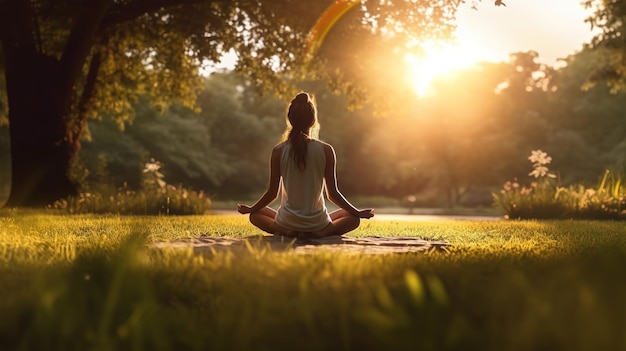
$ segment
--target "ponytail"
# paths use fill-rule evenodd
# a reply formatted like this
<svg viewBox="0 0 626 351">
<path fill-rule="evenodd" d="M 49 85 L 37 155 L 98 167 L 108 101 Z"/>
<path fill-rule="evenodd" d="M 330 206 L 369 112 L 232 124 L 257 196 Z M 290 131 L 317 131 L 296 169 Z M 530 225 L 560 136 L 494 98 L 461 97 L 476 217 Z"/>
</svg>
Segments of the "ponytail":
<svg viewBox="0 0 626 351">
<path fill-rule="evenodd" d="M 288 127 L 287 140 L 291 145 L 291 155 L 298 169 L 303 170 L 306 168 L 306 164 L 307 148 L 310 130 L 316 125 L 317 119 L 317 113 L 315 105 L 307 93 L 301 91 L 291 102 L 287 115 L 290 129 Z"/>
</svg>

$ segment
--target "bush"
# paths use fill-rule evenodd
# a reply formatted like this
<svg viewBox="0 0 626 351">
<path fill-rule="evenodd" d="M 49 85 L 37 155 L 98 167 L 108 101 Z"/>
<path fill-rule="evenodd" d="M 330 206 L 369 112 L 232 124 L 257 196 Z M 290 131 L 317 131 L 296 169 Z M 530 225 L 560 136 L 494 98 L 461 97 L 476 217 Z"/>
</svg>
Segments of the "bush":
<svg viewBox="0 0 626 351">
<path fill-rule="evenodd" d="M 126 183 L 114 191 L 106 190 L 108 187 L 96 186 L 100 191 L 96 192 L 87 191 L 54 203 L 51 208 L 66 210 L 70 213 L 109 213 L 139 215 L 180 215 L 205 214 L 211 207 L 211 199 L 201 191 L 199 192 L 167 184 L 164 180 L 164 175 L 159 172 L 162 165 L 158 161 L 150 160 L 143 169 L 141 190 L 137 191 L 130 189 Z"/>
<path fill-rule="evenodd" d="M 540 150 L 534 150 L 529 158 L 533 165 L 533 171 L 528 174 L 536 179 L 528 186 L 520 184 L 517 180 L 506 182 L 499 194 L 493 194 L 496 205 L 503 210 L 508 218 L 515 219 L 557 219 L 561 218 L 582 219 L 605 219 L 622 220 L 626 219 L 626 190 L 624 186 L 623 177 L 607 170 L 596 188 L 588 188 L 582 185 L 572 185 L 568 187 L 561 187 L 556 176 L 548 171 L 547 164 L 551 163 L 551 158 L 544 152 Z"/>
</svg>

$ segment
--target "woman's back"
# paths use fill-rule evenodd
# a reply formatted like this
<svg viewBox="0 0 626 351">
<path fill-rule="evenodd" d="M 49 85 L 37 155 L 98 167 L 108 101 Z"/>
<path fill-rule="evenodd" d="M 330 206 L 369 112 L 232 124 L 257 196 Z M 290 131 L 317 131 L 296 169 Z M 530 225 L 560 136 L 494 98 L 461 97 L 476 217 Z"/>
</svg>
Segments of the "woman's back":
<svg viewBox="0 0 626 351">
<path fill-rule="evenodd" d="M 338 188 L 335 174 L 336 166 L 336 158 L 334 150 L 330 145 L 317 140 L 317 109 L 314 102 L 307 93 L 301 92 L 291 101 L 287 113 L 287 128 L 284 136 L 286 141 L 276 146 L 272 150 L 270 161 L 270 178 L 267 190 L 253 206 L 238 204 L 238 212 L 243 213 L 250 213 L 250 222 L 268 233 L 300 238 L 301 236 L 318 238 L 334 235 L 341 235 L 357 228 L 361 218 L 371 218 L 374 214 L 372 209 L 359 210 L 347 201 Z M 325 186 L 329 200 L 340 208 L 331 214 L 327 212 L 323 195 Z M 281 205 L 277 211 L 267 206 L 276 199 L 280 187 L 282 191 Z"/>
<path fill-rule="evenodd" d="M 315 231 L 324 228 L 330 221 L 323 196 L 324 178 L 326 159 L 323 142 L 311 139 L 307 143 L 306 166 L 303 170 L 299 168 L 293 157 L 291 142 L 285 142 L 282 146 L 280 169 L 280 173 L 282 177 L 282 191 L 281 204 L 276 219 L 277 223 L 290 229 L 304 231 Z"/>
</svg>

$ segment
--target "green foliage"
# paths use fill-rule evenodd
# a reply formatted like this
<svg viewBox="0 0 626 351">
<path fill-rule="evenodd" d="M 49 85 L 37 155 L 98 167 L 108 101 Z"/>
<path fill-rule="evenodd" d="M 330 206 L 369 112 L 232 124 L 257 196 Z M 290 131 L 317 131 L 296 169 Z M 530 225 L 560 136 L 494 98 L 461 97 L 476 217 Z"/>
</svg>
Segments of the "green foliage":
<svg viewBox="0 0 626 351">
<path fill-rule="evenodd" d="M 610 88 L 612 92 L 623 91 L 626 83 L 624 71 L 626 67 L 624 63 L 624 58 L 626 54 L 626 47 L 624 39 L 626 12 L 626 4 L 621 1 L 585 0 L 582 4 L 588 9 L 592 10 L 591 15 L 585 20 L 590 24 L 592 28 L 596 29 L 596 34 L 589 45 L 598 53 L 598 60 L 594 66 L 589 79 L 589 85 L 593 85 L 597 83 L 604 83 Z"/>
<path fill-rule="evenodd" d="M 66 199 L 60 200 L 51 205 L 51 208 L 64 210 L 70 213 L 109 213 L 137 215 L 180 215 L 205 214 L 210 208 L 212 200 L 202 191 L 195 191 L 187 189 L 181 186 L 177 187 L 166 183 L 163 175 L 160 171 L 161 163 L 153 159 L 144 166 L 141 189 L 134 191 L 126 184 L 114 191 L 105 184 L 96 184 L 92 190 L 87 189 L 76 196 L 71 196 Z"/>
<path fill-rule="evenodd" d="M 175 101 L 191 108 L 195 107 L 195 98 L 201 87 L 199 68 L 219 62 L 224 53 L 233 52 L 238 56 L 235 70 L 249 78 L 265 92 L 276 92 L 285 96 L 293 94 L 295 87 L 284 78 L 286 73 L 293 76 L 322 74 L 321 70 L 313 73 L 314 65 L 305 67 L 302 48 L 309 30 L 331 2 L 325 1 L 307 5 L 288 0 L 253 3 L 224 1 L 180 2 L 157 4 L 136 1 L 114 2 L 109 5 L 95 6 L 85 9 L 81 1 L 37 1 L 25 5 L 25 10 L 20 12 L 8 3 L 0 3 L 0 11 L 11 14 L 16 23 L 34 23 L 32 42 L 38 44 L 33 49 L 51 59 L 59 60 L 69 52 L 78 51 L 73 45 L 80 43 L 85 54 L 77 58 L 76 67 L 67 67 L 80 72 L 73 82 L 77 88 L 69 98 L 76 102 L 72 108 L 78 107 L 80 99 L 90 94 L 90 101 L 80 102 L 88 110 L 90 119 L 108 117 L 120 124 L 133 119 L 135 115 L 132 106 L 142 96 L 149 96 L 152 104 L 162 111 Z M 398 37 L 415 40 L 448 37 L 453 27 L 451 23 L 459 3 L 455 1 L 422 0 L 418 2 L 398 1 L 387 3 L 364 3 L 351 22 L 367 29 L 360 32 L 370 35 L 393 26 Z M 98 29 L 92 39 L 77 26 L 87 18 L 103 18 L 92 24 Z M 89 71 L 93 66 L 96 79 L 93 91 L 89 86 Z M 0 122 L 3 115 L 4 98 L 0 93 Z M 7 35 L 1 37 L 8 42 L 14 39 L 6 29 Z M 79 111 L 73 110 L 71 116 L 75 119 Z M 80 95 L 85 87 L 88 94 Z M 73 34 L 75 41 L 68 40 Z M 0 62 L 0 71 L 5 66 Z M 96 12 L 103 11 L 101 17 Z"/>
<path fill-rule="evenodd" d="M 325 76 L 322 64 L 306 65 L 303 54 L 309 31 L 331 1 L 300 3 L 292 0 L 272 1 L 110 1 L 106 0 L 88 1 L 61 0 L 52 2 L 39 1 L 0 1 L 0 39 L 3 49 L 0 70 L 10 76 L 6 83 L 9 110 L 9 123 L 20 142 L 14 143 L 13 156 L 27 159 L 14 161 L 14 165 L 37 163 L 35 154 L 51 153 L 45 159 L 66 160 L 49 165 L 46 176 L 28 167 L 15 167 L 9 204 L 33 206 L 51 202 L 77 190 L 68 175 L 70 159 L 77 155 L 86 120 L 108 118 L 121 126 L 135 118 L 133 104 L 146 95 L 159 112 L 176 102 L 197 111 L 196 98 L 201 88 L 201 67 L 217 63 L 226 53 L 236 55 L 235 71 L 245 76 L 260 90 L 274 92 L 281 96 L 292 96 L 296 90 L 293 82 L 303 78 Z M 450 34 L 455 13 L 460 2 L 455 0 L 400 0 L 391 2 L 363 2 L 353 23 L 370 30 L 365 33 L 384 33 L 393 28 L 396 39 L 404 38 L 404 43 L 432 37 L 444 37 Z M 0 93 L 0 119 L 4 109 L 4 94 Z M 35 185 L 28 179 L 39 179 Z"/>
<path fill-rule="evenodd" d="M 611 219 L 622 220 L 626 219 L 626 190 L 623 177 L 607 170 L 596 188 L 588 188 L 582 185 L 571 185 L 567 187 L 561 187 L 555 175 L 549 172 L 546 165 L 551 162 L 551 157 L 540 150 L 535 150 L 529 158 L 533 164 L 533 170 L 529 175 L 537 179 L 528 186 L 522 185 L 516 180 L 512 182 L 506 182 L 499 194 L 494 194 L 495 204 L 505 212 L 508 218 L 515 219 L 577 218 L 596 219 Z"/>
<path fill-rule="evenodd" d="M 546 348 L 553 350 L 621 349 L 625 324 L 621 301 L 626 293 L 626 280 L 621 271 L 626 261 L 623 251 L 626 246 L 623 223 L 608 221 L 448 221 L 444 222 L 368 221 L 352 234 L 412 236 L 448 240 L 452 245 L 449 253 L 382 255 L 357 255 L 337 252 L 297 255 L 252 245 L 244 252 L 214 252 L 181 248 L 151 248 L 145 244 L 204 235 L 242 237 L 258 233 L 243 216 L 148 217 L 69 215 L 19 210 L 0 210 L 0 316 L 0 349 L 84 350 L 159 349 L 201 350 L 212 349 L 257 349 L 288 350 L 350 349 L 525 350 Z"/>
<path fill-rule="evenodd" d="M 333 144 L 338 154 L 338 180 L 347 193 L 366 196 L 393 196 L 401 201 L 414 194 L 422 206 L 458 205 L 479 188 L 490 194 L 507 179 L 523 179 L 527 172 L 524 157 L 527 151 L 539 148 L 549 151 L 555 160 L 551 168 L 558 170 L 560 186 L 567 188 L 573 184 L 593 182 L 604 169 L 623 169 L 626 165 L 626 126 L 623 122 L 626 98 L 624 94 L 613 95 L 602 85 L 583 92 L 580 88 L 599 59 L 598 54 L 587 49 L 567 59 L 568 66 L 555 70 L 538 64 L 536 52 L 516 53 L 509 62 L 480 64 L 477 68 L 456 72 L 436 83 L 439 95 L 418 100 L 407 85 L 397 83 L 406 79 L 382 60 L 391 55 L 393 44 L 378 38 L 365 47 L 357 40 L 349 41 L 342 34 L 350 35 L 349 28 L 355 18 L 346 18 L 346 23 L 337 23 L 338 32 L 329 37 L 320 54 L 330 56 L 348 44 L 368 59 L 360 68 L 373 73 L 368 78 L 378 87 L 360 109 L 349 111 L 350 98 L 334 95 L 323 81 L 297 82 L 298 87 L 314 92 L 319 103 L 322 139 Z M 139 189 L 142 164 L 151 156 L 163 161 L 170 183 L 203 191 L 221 199 L 255 197 L 266 185 L 268 154 L 284 127 L 285 107 L 290 100 L 256 93 L 265 88 L 252 79 L 227 72 L 213 74 L 205 79 L 198 100 L 193 103 L 199 110 L 188 108 L 186 102 L 175 103 L 170 108 L 150 106 L 154 97 L 140 96 L 132 106 L 133 123 L 123 122 L 125 133 L 119 133 L 119 126 L 107 119 L 88 122 L 93 142 L 83 141 L 81 160 L 89 172 L 86 178 L 90 182 L 98 166 L 100 155 L 106 156 L 112 193 L 126 182 L 131 189 Z M 349 77 L 350 61 L 338 55 L 334 64 L 342 64 L 340 72 Z M 8 134 L 0 136 L 0 144 L 9 145 Z M 508 82 L 507 88 L 493 91 L 502 82 Z M 373 99 L 384 100 L 385 104 L 374 104 Z M 9 170 L 0 164 L 0 171 Z"/>
<path fill-rule="evenodd" d="M 81 161 L 90 172 L 89 180 L 93 181 L 101 157 L 106 157 L 109 176 L 103 178 L 111 184 L 119 186 L 125 182 L 132 188 L 139 188 L 142 162 L 150 155 L 162 161 L 170 183 L 201 190 L 216 196 L 248 196 L 266 185 L 266 171 L 268 156 L 273 146 L 278 142 L 285 125 L 285 102 L 269 95 L 262 97 L 255 93 L 255 86 L 249 86 L 243 78 L 232 73 L 214 73 L 205 80 L 203 89 L 198 98 L 199 111 L 194 111 L 177 104 L 160 113 L 148 103 L 147 99 L 141 99 L 135 106 L 137 117 L 121 134 L 116 124 L 106 121 L 89 123 L 90 141 L 85 143 L 81 152 Z"/>
<path fill-rule="evenodd" d="M 402 84 L 384 88 L 376 97 L 388 103 L 382 111 L 373 103 L 366 103 L 362 109 L 349 110 L 350 98 L 333 94 L 322 80 L 298 83 L 301 88 L 314 93 L 318 103 L 321 128 L 320 137 L 335 146 L 338 158 L 338 179 L 345 193 L 366 196 L 393 196 L 400 200 L 412 195 L 418 197 L 420 206 L 454 206 L 471 202 L 486 205 L 492 192 L 506 179 L 521 178 L 527 173 L 523 158 L 527 150 L 541 148 L 555 156 L 554 168 L 560 171 L 562 186 L 594 180 L 605 168 L 619 169 L 625 166 L 624 125 L 621 121 L 625 98 L 621 95 L 614 96 L 600 86 L 584 93 L 580 89 L 594 56 L 586 51 L 570 59 L 568 66 L 555 71 L 536 62 L 537 52 L 514 54 L 510 62 L 481 64 L 478 68 L 454 72 L 436 83 L 437 95 L 419 99 Z M 96 169 L 99 153 L 106 154 L 115 184 L 126 182 L 133 188 L 139 184 L 138 174 L 142 161 L 151 155 L 165 162 L 171 183 L 202 190 L 222 199 L 251 197 L 263 191 L 267 181 L 267 158 L 284 127 L 285 108 L 290 100 L 269 95 L 258 96 L 259 87 L 251 80 L 230 72 L 213 74 L 206 79 L 198 100 L 200 111 L 196 112 L 176 104 L 161 114 L 141 98 L 135 106 L 137 118 L 120 134 L 112 123 L 90 122 L 93 142 L 84 144 L 83 157 L 88 169 Z M 502 82 L 508 82 L 508 87 L 493 91 Z M 481 201 L 466 200 L 473 196 Z"/>
</svg>

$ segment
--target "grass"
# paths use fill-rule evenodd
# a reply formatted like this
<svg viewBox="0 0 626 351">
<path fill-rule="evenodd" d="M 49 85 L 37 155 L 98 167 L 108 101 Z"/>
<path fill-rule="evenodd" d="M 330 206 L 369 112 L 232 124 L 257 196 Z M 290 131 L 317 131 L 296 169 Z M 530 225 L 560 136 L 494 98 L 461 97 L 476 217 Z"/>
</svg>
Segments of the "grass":
<svg viewBox="0 0 626 351">
<path fill-rule="evenodd" d="M 258 249 L 236 255 L 226 252 L 203 254 L 184 249 L 149 250 L 144 243 L 203 235 L 220 236 L 244 236 L 258 234 L 243 216 L 153 217 L 70 215 L 38 211 L 0 210 L 0 350 L 208 350 L 278 350 L 287 349 L 310 350 L 330 349 L 345 350 L 393 349 L 460 350 L 626 350 L 626 273 L 626 226 L 623 222 L 601 221 L 367 221 L 351 235 L 413 236 L 448 240 L 453 245 L 448 253 L 365 255 L 323 253 L 302 255 Z"/>
</svg>

